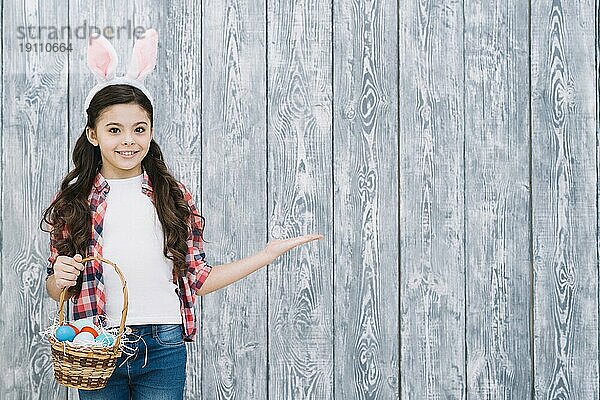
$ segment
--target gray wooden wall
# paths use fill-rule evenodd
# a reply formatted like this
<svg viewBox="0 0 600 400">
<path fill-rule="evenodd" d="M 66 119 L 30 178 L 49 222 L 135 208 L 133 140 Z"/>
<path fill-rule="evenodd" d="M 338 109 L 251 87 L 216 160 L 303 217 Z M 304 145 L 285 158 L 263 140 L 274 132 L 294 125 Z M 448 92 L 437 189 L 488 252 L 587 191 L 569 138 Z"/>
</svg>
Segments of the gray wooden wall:
<svg viewBox="0 0 600 400">
<path fill-rule="evenodd" d="M 43 289 L 49 237 L 37 228 L 41 214 L 71 166 L 70 153 L 84 126 L 83 100 L 93 83 L 85 63 L 85 39 L 72 39 L 73 52 L 22 52 L 20 45 L 53 40 L 17 38 L 18 26 L 134 26 L 155 27 L 160 33 L 159 66 L 147 80 L 156 97 L 156 135 L 173 173 L 193 191 L 206 221 L 207 256 L 214 266 L 260 251 L 269 238 L 323 232 L 325 239 L 294 250 L 240 282 L 200 299 L 201 333 L 189 348 L 188 399 L 599 399 L 598 181 L 599 169 L 598 1 L 321 1 L 157 1 L 1 1 L 1 156 L 0 361 L 0 399 L 73 399 L 76 395 L 53 382 L 49 349 L 37 333 L 57 310 Z M 127 36 L 112 40 L 125 67 L 133 41 Z"/>
</svg>

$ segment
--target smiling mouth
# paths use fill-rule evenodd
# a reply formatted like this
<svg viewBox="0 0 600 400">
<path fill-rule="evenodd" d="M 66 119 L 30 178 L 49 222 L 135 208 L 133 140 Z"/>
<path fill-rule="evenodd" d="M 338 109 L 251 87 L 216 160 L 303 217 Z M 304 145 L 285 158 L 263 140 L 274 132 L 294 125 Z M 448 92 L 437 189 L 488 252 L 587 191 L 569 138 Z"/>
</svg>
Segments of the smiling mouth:
<svg viewBox="0 0 600 400">
<path fill-rule="evenodd" d="M 115 151 L 119 154 L 123 155 L 128 156 L 138 153 L 140 151 Z"/>
</svg>

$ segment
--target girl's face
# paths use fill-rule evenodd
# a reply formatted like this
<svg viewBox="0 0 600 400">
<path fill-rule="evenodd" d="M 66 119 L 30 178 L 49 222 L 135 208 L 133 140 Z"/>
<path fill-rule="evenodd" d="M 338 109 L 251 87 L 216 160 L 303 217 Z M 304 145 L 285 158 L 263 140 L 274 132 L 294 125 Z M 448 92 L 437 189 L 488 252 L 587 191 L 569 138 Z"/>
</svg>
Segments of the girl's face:
<svg viewBox="0 0 600 400">
<path fill-rule="evenodd" d="M 99 172 L 107 179 L 122 179 L 137 176 L 142 173 L 141 162 L 148 152 L 153 135 L 153 129 L 150 125 L 150 120 L 145 110 L 137 104 L 130 103 L 112 105 L 103 110 L 97 120 L 95 129 L 86 128 L 86 135 L 89 141 L 95 146 L 99 146 L 102 159 L 102 166 Z M 134 152 L 132 156 L 130 153 L 123 154 L 123 152 Z"/>
</svg>

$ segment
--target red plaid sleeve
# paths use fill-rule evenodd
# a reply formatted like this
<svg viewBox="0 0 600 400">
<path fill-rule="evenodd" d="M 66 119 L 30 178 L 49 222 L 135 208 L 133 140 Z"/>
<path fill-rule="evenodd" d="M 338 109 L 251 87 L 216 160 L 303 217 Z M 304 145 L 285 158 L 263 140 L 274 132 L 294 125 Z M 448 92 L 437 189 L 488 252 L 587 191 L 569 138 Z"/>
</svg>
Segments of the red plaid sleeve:
<svg viewBox="0 0 600 400">
<path fill-rule="evenodd" d="M 196 294 L 207 278 L 213 267 L 208 265 L 205 259 L 206 257 L 204 250 L 201 234 L 203 227 L 203 223 L 199 213 L 195 205 L 192 195 L 183 184 L 179 183 L 184 195 L 184 198 L 188 204 L 192 212 L 190 219 L 190 229 L 187 242 L 188 248 L 188 253 L 186 257 L 188 268 L 187 278 L 191 292 Z"/>
</svg>

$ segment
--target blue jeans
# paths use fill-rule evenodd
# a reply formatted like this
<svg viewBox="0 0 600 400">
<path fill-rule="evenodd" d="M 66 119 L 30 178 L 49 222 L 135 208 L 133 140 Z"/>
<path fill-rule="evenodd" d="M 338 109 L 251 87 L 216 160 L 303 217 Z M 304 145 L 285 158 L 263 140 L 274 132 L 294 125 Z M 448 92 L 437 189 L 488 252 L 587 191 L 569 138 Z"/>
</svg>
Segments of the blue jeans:
<svg viewBox="0 0 600 400">
<path fill-rule="evenodd" d="M 182 325 L 158 324 L 160 325 L 145 325 L 131 326 L 132 334 L 129 339 L 137 339 L 137 335 L 143 338 L 135 343 L 128 343 L 127 346 L 133 348 L 135 353 L 124 363 L 122 362 L 129 356 L 123 353 L 117 361 L 115 371 L 108 380 L 106 387 L 96 390 L 78 390 L 80 400 L 183 400 L 186 374 L 187 351 L 182 335 Z"/>
</svg>

